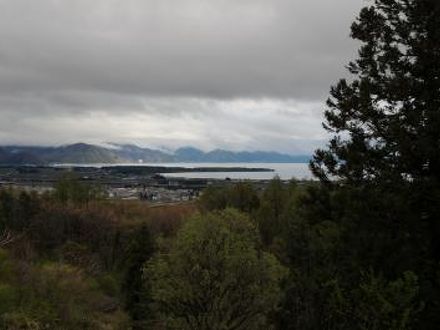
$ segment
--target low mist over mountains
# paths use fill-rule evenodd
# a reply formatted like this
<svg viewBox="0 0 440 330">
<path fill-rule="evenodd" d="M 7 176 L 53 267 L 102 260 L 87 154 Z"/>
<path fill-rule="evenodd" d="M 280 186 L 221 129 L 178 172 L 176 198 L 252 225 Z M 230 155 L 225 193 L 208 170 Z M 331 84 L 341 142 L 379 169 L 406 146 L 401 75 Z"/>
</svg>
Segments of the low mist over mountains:
<svg viewBox="0 0 440 330">
<path fill-rule="evenodd" d="M 0 164 L 14 164 L 21 165 L 25 164 L 40 165 L 44 165 L 57 163 L 80 164 L 106 163 L 110 164 L 121 163 L 149 163 L 200 162 L 225 163 L 244 162 L 242 163 L 253 162 L 303 163 L 309 161 L 310 155 L 290 155 L 273 152 L 265 152 L 261 151 L 249 152 L 245 151 L 241 152 L 235 152 L 218 149 L 208 152 L 203 151 L 192 147 L 187 147 L 178 149 L 173 153 L 169 153 L 157 150 L 130 145 L 111 144 L 107 147 L 81 143 L 71 145 L 55 147 L 6 146 L 0 147 Z"/>
</svg>

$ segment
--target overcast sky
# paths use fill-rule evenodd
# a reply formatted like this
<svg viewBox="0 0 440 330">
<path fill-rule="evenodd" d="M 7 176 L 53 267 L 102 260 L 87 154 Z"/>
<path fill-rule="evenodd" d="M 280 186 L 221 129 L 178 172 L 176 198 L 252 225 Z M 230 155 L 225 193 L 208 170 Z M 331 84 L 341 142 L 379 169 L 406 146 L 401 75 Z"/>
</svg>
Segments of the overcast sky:
<svg viewBox="0 0 440 330">
<path fill-rule="evenodd" d="M 344 65 L 355 56 L 357 45 L 349 37 L 349 27 L 363 5 L 369 4 L 363 0 L 63 0 L 0 0 L 0 144 L 55 145 L 77 142 L 128 142 L 146 146 L 173 148 L 190 145 L 205 149 L 222 148 L 230 149 L 273 150 L 291 153 L 305 153 L 322 144 L 326 137 L 321 125 L 324 104 L 331 84 L 346 75 Z"/>
</svg>

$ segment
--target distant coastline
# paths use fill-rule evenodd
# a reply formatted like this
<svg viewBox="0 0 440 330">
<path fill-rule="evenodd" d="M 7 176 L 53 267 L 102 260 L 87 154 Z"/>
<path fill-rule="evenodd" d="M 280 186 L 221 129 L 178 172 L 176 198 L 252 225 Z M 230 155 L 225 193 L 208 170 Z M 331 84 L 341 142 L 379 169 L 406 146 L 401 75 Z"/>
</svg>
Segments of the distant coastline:
<svg viewBox="0 0 440 330">
<path fill-rule="evenodd" d="M 268 180 L 278 177 L 283 180 L 290 180 L 293 178 L 297 180 L 312 180 L 313 177 L 307 165 L 303 163 L 260 163 L 256 164 L 246 163 L 227 163 L 223 164 L 219 163 L 214 164 L 188 163 L 186 167 L 181 163 L 176 163 L 175 165 L 171 164 L 143 165 L 135 164 L 131 165 L 117 164 L 112 165 L 104 164 L 59 164 L 55 166 L 25 165 L 4 165 L 0 164 L 0 183 L 17 182 L 27 182 L 33 185 L 40 185 L 43 181 L 56 182 L 63 173 L 72 172 L 77 174 L 81 178 L 88 181 L 100 181 L 104 178 L 113 178 L 127 183 L 132 181 L 138 183 L 148 178 L 159 176 L 162 177 L 178 179 L 225 180 Z"/>
</svg>

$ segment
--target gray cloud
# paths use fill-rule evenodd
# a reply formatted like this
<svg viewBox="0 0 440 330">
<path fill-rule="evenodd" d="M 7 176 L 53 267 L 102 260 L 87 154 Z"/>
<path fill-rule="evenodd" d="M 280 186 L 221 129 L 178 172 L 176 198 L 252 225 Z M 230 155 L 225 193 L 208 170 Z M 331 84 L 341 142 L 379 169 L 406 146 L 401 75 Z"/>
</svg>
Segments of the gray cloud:
<svg viewBox="0 0 440 330">
<path fill-rule="evenodd" d="M 132 143 L 154 147 L 166 147 L 171 148 L 186 145 L 191 145 L 207 150 L 215 148 L 262 150 L 276 150 L 292 153 L 309 153 L 324 140 L 325 136 L 320 126 L 320 103 L 272 99 L 245 99 L 223 100 L 192 98 L 164 98 L 137 99 L 139 103 L 145 103 L 145 110 L 131 111 L 129 116 L 124 110 L 114 111 L 96 108 L 92 111 L 75 113 L 53 111 L 51 115 L 29 110 L 25 113 L 21 111 L 3 111 L 0 134 L 0 139 L 5 143 L 14 144 L 26 141 L 32 144 L 57 144 L 78 142 L 78 136 L 84 141 L 97 143 L 114 141 Z"/>
<path fill-rule="evenodd" d="M 307 140 L 310 146 L 323 137 L 320 127 L 322 104 L 332 83 L 346 72 L 343 67 L 353 56 L 357 45 L 348 38 L 350 24 L 365 0 L 211 0 L 93 0 L 0 0 L 0 143 L 61 143 L 80 140 L 96 141 L 102 133 L 101 140 L 136 140 L 140 143 L 163 143 L 173 145 L 194 142 L 206 147 L 231 145 L 246 148 L 256 146 L 285 150 L 288 139 L 300 146 Z M 150 120 L 141 134 L 129 130 L 130 124 L 140 132 L 139 118 Z M 123 123 L 110 132 L 103 125 L 106 121 Z M 160 134 L 162 122 L 168 122 L 173 132 Z M 44 131 L 52 132 L 50 138 L 44 135 Z M 205 125 L 219 129 L 201 129 Z M 224 133 L 232 134 L 236 133 L 231 140 Z"/>
<path fill-rule="evenodd" d="M 321 97 L 328 89 L 328 85 L 343 72 L 342 67 L 353 52 L 353 43 L 348 39 L 349 25 L 362 1 L 346 0 L 331 1 L 305 0 L 240 1 L 232 0 L 203 1 L 199 0 L 141 0 L 51 1 L 10 0 L 0 2 L 1 40 L 0 63 L 3 73 L 0 82 L 1 90 L 9 92 L 26 90 L 41 91 L 57 89 L 93 90 L 161 95 L 177 94 L 219 97 L 246 96 Z"/>
</svg>

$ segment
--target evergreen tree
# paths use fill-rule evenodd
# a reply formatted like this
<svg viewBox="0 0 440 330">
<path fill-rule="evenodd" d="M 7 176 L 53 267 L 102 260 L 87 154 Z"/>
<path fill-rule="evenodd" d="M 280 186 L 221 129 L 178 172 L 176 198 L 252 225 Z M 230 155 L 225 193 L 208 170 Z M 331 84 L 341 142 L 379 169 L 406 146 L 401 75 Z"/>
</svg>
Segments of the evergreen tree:
<svg viewBox="0 0 440 330">
<path fill-rule="evenodd" d="M 275 237 L 280 235 L 285 229 L 285 223 L 283 223 L 283 217 L 289 196 L 289 192 L 279 177 L 275 177 L 269 184 L 262 196 L 260 206 L 257 215 L 258 223 L 263 243 L 268 246 L 272 244 Z"/>
<path fill-rule="evenodd" d="M 352 37 L 362 42 L 358 59 L 349 64 L 348 69 L 355 76 L 351 83 L 344 79 L 331 89 L 331 97 L 328 101 L 329 110 L 325 112 L 326 121 L 324 127 L 336 136 L 330 141 L 329 149 L 317 151 L 312 166 L 313 173 L 326 182 L 333 176 L 352 182 L 379 181 L 384 182 L 409 181 L 435 182 L 438 186 L 440 171 L 440 2 L 433 0 L 375 0 L 373 5 L 362 10 L 358 19 L 352 26 Z"/>
<path fill-rule="evenodd" d="M 406 270 L 414 271 L 422 284 L 418 298 L 427 305 L 418 323 L 414 320 L 414 328 L 433 329 L 438 327 L 440 304 L 440 284 L 438 275 L 440 270 L 440 136 L 440 2 L 433 0 L 375 0 L 372 4 L 362 10 L 358 19 L 352 26 L 352 37 L 362 43 L 358 58 L 347 66 L 352 76 L 351 80 L 342 79 L 332 88 L 325 117 L 324 128 L 334 135 L 327 148 L 317 151 L 311 164 L 312 172 L 332 189 L 333 202 L 328 212 L 346 227 L 344 240 L 347 246 L 344 256 L 354 275 L 356 268 L 361 271 L 370 266 L 381 273 L 390 281 Z M 346 281 L 350 279 L 348 268 L 343 276 Z"/>
</svg>

